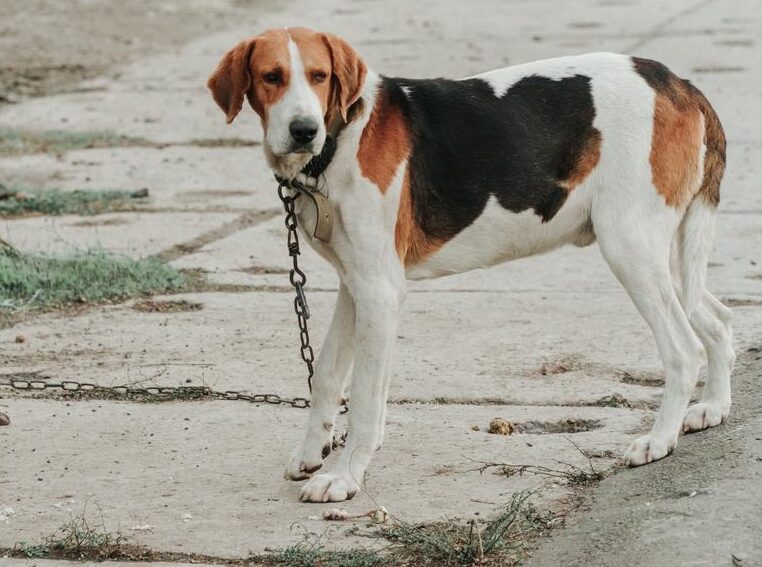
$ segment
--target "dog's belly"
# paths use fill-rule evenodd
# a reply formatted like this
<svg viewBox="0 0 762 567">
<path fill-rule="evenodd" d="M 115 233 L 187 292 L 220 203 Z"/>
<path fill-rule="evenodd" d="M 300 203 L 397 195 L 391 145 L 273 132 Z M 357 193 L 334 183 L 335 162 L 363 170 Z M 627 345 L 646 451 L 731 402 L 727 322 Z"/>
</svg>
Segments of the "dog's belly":
<svg viewBox="0 0 762 567">
<path fill-rule="evenodd" d="M 482 213 L 475 221 L 423 261 L 406 269 L 406 276 L 410 279 L 423 279 L 434 278 L 492 266 L 504 262 L 546 252 L 565 244 L 585 246 L 595 241 L 590 222 L 590 187 L 580 188 L 568 200 L 556 216 L 547 223 L 531 209 L 516 214 L 502 207 L 494 196 L 490 197 Z"/>
</svg>

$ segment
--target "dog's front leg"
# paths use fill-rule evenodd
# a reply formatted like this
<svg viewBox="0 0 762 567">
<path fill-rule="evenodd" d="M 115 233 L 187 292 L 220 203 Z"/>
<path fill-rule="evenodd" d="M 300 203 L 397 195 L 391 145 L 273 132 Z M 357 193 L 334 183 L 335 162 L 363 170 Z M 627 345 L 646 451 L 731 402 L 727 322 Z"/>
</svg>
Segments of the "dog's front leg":
<svg viewBox="0 0 762 567">
<path fill-rule="evenodd" d="M 349 429 L 345 447 L 332 470 L 313 477 L 304 487 L 301 494 L 301 500 L 313 502 L 342 501 L 353 497 L 361 484 L 367 467 L 378 444 L 386 398 L 385 377 L 389 369 L 397 330 L 400 307 L 404 292 L 404 280 L 396 281 L 387 275 L 374 277 L 364 277 L 361 282 L 349 286 L 355 301 L 356 317 L 354 365 L 350 393 Z"/>
<path fill-rule="evenodd" d="M 293 480 L 302 480 L 310 477 L 313 472 L 321 468 L 323 459 L 331 452 L 334 422 L 354 355 L 355 329 L 355 310 L 354 301 L 343 282 L 340 286 L 333 317 L 315 367 L 311 405 L 306 434 L 301 445 L 286 468 L 285 478 Z"/>
</svg>

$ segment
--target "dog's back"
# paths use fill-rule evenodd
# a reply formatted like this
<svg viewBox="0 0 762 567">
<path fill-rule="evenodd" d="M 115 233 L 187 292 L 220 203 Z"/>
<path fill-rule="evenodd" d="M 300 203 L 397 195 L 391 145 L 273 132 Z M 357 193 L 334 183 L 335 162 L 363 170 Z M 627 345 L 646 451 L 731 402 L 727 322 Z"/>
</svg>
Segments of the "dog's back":
<svg viewBox="0 0 762 567">
<path fill-rule="evenodd" d="M 409 259 L 408 272 L 410 277 L 430 277 L 484 266 L 554 248 L 565 243 L 587 244 L 594 240 L 590 222 L 594 199 L 629 201 L 631 191 L 651 192 L 668 206 L 683 213 L 697 194 L 707 203 L 717 205 L 725 155 L 725 141 L 722 128 L 711 106 L 697 89 L 655 62 L 606 52 L 547 60 L 496 70 L 462 80 L 415 80 L 382 78 L 378 93 L 383 105 L 395 107 L 403 115 L 409 131 L 408 189 L 416 227 L 431 243 L 429 255 Z M 483 224 L 490 226 L 488 240 Z"/>
</svg>

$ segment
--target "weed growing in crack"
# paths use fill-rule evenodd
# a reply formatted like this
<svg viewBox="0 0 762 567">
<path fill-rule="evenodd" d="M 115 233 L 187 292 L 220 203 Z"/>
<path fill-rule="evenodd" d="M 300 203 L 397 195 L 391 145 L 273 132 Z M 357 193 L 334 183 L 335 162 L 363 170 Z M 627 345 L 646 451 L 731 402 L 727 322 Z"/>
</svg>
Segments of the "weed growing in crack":
<svg viewBox="0 0 762 567">
<path fill-rule="evenodd" d="M 600 481 L 605 477 L 604 473 L 595 469 L 591 456 L 570 439 L 566 438 L 588 461 L 588 467 L 584 468 L 568 463 L 557 461 L 563 468 L 559 469 L 552 468 L 541 465 L 525 464 L 515 464 L 500 462 L 473 461 L 480 466 L 476 469 L 481 473 L 490 469 L 497 469 L 499 473 L 508 476 L 532 474 L 564 480 L 571 486 L 585 486 Z"/>
<path fill-rule="evenodd" d="M 30 558 L 49 558 L 81 560 L 85 559 L 102 561 L 119 556 L 123 547 L 127 541 L 126 537 L 118 530 L 114 532 L 107 530 L 101 517 L 101 526 L 91 527 L 88 522 L 84 510 L 81 514 L 74 516 L 46 538 L 41 544 L 30 544 L 22 541 L 17 547 L 21 554 Z"/>
<path fill-rule="evenodd" d="M 522 557 L 525 538 L 549 527 L 555 517 L 551 512 L 541 513 L 528 501 L 532 492 L 521 492 L 514 495 L 509 503 L 501 509 L 496 517 L 486 522 L 472 521 L 466 523 L 453 521 L 427 525 L 413 525 L 403 522 L 383 532 L 384 537 L 399 546 L 391 554 L 408 562 L 398 564 L 435 565 L 483 564 L 492 556 L 498 556 L 501 565 L 513 565 Z"/>
</svg>

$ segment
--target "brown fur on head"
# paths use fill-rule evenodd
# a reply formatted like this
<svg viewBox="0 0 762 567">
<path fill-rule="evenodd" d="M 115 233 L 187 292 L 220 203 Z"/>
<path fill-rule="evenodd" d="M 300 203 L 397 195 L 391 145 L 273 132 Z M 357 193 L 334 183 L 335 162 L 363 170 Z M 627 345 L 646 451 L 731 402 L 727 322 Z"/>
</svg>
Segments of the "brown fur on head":
<svg viewBox="0 0 762 567">
<path fill-rule="evenodd" d="M 224 112 L 228 123 L 232 122 L 241 110 L 245 96 L 262 121 L 265 132 L 265 145 L 268 156 L 277 161 L 293 154 L 319 154 L 327 131 L 339 116 L 344 123 L 349 119 L 349 108 L 360 98 L 367 71 L 366 66 L 354 49 L 344 40 L 331 34 L 320 33 L 304 28 L 270 29 L 253 38 L 238 44 L 225 54 L 208 81 L 208 86 L 215 101 Z M 319 123 L 314 145 L 306 148 L 295 146 L 288 131 L 291 121 L 302 118 L 313 119 Z"/>
</svg>

